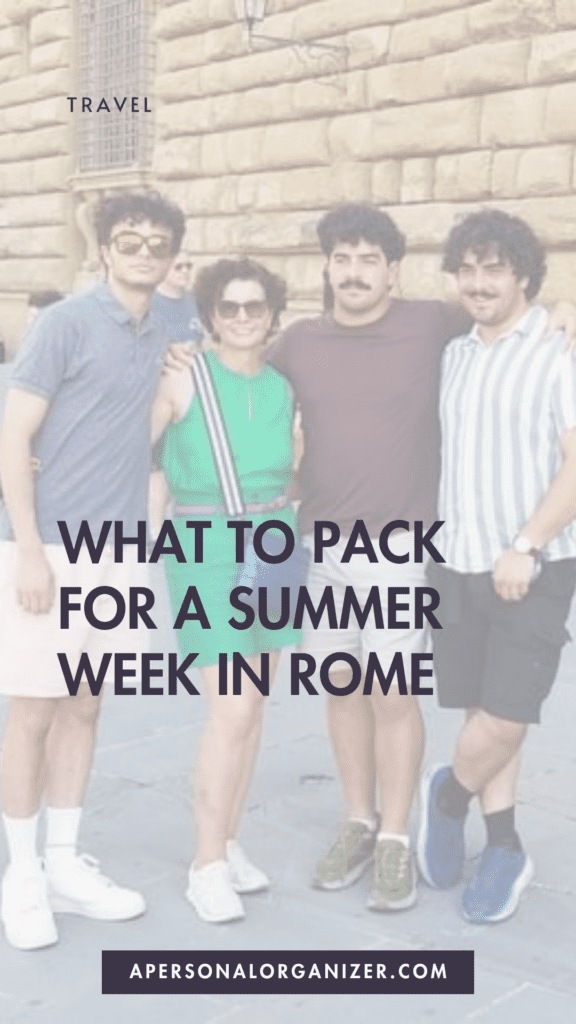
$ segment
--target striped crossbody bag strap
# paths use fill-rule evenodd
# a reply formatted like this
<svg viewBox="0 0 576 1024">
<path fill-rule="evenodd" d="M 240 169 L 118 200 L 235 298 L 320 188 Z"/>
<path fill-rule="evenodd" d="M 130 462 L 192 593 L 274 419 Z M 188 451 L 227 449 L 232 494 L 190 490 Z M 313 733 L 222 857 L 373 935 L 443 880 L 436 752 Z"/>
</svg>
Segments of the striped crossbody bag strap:
<svg viewBox="0 0 576 1024">
<path fill-rule="evenodd" d="M 208 363 L 204 353 L 196 353 L 193 358 L 192 371 L 198 395 L 204 416 L 223 497 L 224 506 L 229 517 L 245 515 L 246 510 L 241 491 L 220 405 Z"/>
</svg>

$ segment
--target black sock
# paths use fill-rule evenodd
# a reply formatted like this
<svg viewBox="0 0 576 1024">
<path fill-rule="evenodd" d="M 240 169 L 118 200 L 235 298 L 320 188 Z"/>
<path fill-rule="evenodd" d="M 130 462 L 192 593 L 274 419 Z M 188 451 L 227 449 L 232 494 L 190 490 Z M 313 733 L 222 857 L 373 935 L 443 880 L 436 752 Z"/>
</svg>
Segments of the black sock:
<svg viewBox="0 0 576 1024">
<path fill-rule="evenodd" d="M 449 773 L 438 787 L 436 802 L 439 809 L 448 816 L 454 818 L 461 818 L 465 817 L 468 811 L 469 802 L 475 794 L 468 790 L 458 782 L 451 767 L 450 766 Z"/>
<path fill-rule="evenodd" d="M 523 848 L 519 837 L 515 829 L 515 808 L 512 806 L 499 811 L 484 815 L 487 832 L 487 844 L 490 846 L 505 846 L 510 849 L 520 852 Z"/>
</svg>

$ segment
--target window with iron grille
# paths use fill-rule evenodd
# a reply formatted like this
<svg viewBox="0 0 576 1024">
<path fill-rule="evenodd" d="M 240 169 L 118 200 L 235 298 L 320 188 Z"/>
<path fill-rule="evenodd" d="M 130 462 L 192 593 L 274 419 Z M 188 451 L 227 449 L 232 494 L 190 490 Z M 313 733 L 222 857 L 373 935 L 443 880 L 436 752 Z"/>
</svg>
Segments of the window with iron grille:
<svg viewBox="0 0 576 1024">
<path fill-rule="evenodd" d="M 152 48 L 150 34 L 153 0 L 78 0 L 79 37 L 78 72 L 79 95 L 92 97 L 92 113 L 85 113 L 78 118 L 79 132 L 79 171 L 91 171 L 148 165 L 150 159 L 153 136 L 153 113 L 143 112 L 144 98 L 148 94 L 152 75 Z M 102 98 L 106 99 L 111 112 L 95 111 Z M 131 97 L 139 97 L 139 113 L 131 112 Z M 123 97 L 128 98 L 121 112 L 114 105 L 114 96 L 121 105 Z M 148 106 L 153 107 L 149 97 Z"/>
</svg>

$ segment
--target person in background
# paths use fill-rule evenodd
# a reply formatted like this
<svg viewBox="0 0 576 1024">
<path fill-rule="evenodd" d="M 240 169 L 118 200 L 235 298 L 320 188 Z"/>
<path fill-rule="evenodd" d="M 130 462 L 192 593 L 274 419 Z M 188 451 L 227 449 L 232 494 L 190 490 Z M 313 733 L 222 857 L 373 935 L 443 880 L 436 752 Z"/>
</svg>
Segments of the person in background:
<svg viewBox="0 0 576 1024">
<path fill-rule="evenodd" d="M 182 248 L 171 265 L 167 274 L 154 293 L 151 303 L 151 311 L 167 330 L 169 338 L 173 341 L 191 341 L 198 345 L 203 337 L 203 328 L 198 316 L 197 306 L 192 290 L 192 280 L 193 262 L 188 251 Z"/>
<path fill-rule="evenodd" d="M 44 290 L 30 293 L 28 299 L 28 312 L 26 320 L 26 327 L 30 327 L 38 315 L 40 311 L 60 301 L 65 297 L 62 292 L 55 290 Z"/>
</svg>

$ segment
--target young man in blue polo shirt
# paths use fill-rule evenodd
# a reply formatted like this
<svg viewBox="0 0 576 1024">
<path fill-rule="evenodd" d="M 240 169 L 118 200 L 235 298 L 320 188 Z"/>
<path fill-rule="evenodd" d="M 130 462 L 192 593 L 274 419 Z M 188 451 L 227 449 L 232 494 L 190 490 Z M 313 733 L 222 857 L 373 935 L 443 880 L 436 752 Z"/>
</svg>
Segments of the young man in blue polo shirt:
<svg viewBox="0 0 576 1024">
<path fill-rule="evenodd" d="M 99 873 L 96 861 L 75 855 L 81 810 L 92 761 L 99 704 L 84 682 L 75 697 L 70 697 L 57 654 L 65 651 L 73 672 L 83 651 L 98 665 L 103 651 L 130 651 L 140 639 L 123 626 L 103 632 L 90 628 L 81 614 L 71 615 L 68 630 L 60 630 L 58 587 L 81 587 L 83 596 L 96 587 L 126 588 L 144 567 L 133 561 L 115 564 L 110 545 L 95 565 L 84 550 L 74 565 L 69 563 L 57 523 L 63 519 L 73 539 L 85 519 L 96 538 L 105 520 L 122 521 L 124 536 L 135 536 L 138 521 L 145 520 L 149 464 L 150 411 L 165 352 L 166 332 L 148 312 L 151 296 L 181 244 L 185 221 L 179 208 L 155 195 L 122 195 L 103 200 L 96 214 L 95 224 L 107 275 L 106 281 L 51 307 L 36 320 L 15 363 L 6 403 L 0 450 L 2 485 L 8 516 L 0 540 L 0 644 L 3 660 L 0 693 L 11 698 L 2 751 L 2 795 L 9 864 L 3 878 L 1 915 L 8 941 L 17 948 L 32 949 L 57 942 L 54 909 L 109 920 L 129 919 L 145 910 L 141 894 L 119 887 Z M 44 867 L 36 855 L 37 813 L 43 796 L 47 805 L 47 835 Z M 112 617 L 104 595 L 95 613 L 101 621 Z"/>
<path fill-rule="evenodd" d="M 428 575 L 441 598 L 439 615 L 443 628 L 434 632 L 434 657 L 440 706 L 465 709 L 466 714 L 451 765 L 430 769 L 423 782 L 423 814 L 418 843 L 420 873 L 436 888 L 450 888 L 461 879 L 464 857 L 464 828 L 469 802 L 478 795 L 485 820 L 488 841 L 475 873 L 462 892 L 463 916 L 477 923 L 502 921 L 514 913 L 535 869 L 515 829 L 514 811 L 522 745 L 530 723 L 539 723 L 541 705 L 553 685 L 563 645 L 568 638 L 565 626 L 576 580 L 576 367 L 560 333 L 543 343 L 547 320 L 546 310 L 532 303 L 546 272 L 544 248 L 526 223 L 499 210 L 485 210 L 470 215 L 450 232 L 445 251 L 444 268 L 455 275 L 462 303 L 476 321 L 472 331 L 451 341 L 443 357 L 440 403 L 443 454 L 438 516 L 444 521 L 442 549 L 446 564 L 429 566 Z"/>
</svg>

